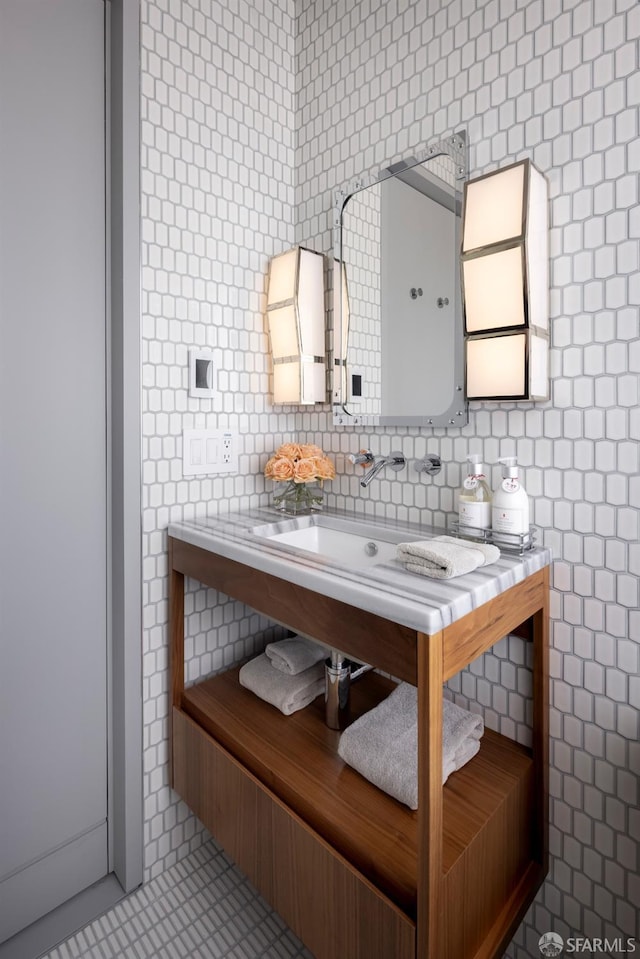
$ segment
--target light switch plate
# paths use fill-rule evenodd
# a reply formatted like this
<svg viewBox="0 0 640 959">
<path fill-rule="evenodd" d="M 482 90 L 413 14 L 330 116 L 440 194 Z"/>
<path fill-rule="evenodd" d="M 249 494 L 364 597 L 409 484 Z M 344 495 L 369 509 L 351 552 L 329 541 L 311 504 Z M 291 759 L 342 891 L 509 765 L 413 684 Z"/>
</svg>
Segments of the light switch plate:
<svg viewBox="0 0 640 959">
<path fill-rule="evenodd" d="M 191 429 L 183 431 L 183 476 L 228 473 L 234 473 L 238 471 L 238 448 L 237 435 L 231 431 Z"/>
<path fill-rule="evenodd" d="M 348 379 L 348 399 L 351 404 L 356 404 L 362 402 L 365 379 L 365 373 L 364 369 L 349 366 L 347 367 Z"/>
<path fill-rule="evenodd" d="M 212 398 L 214 394 L 214 376 L 213 351 L 208 348 L 193 347 L 189 349 L 189 396 L 196 398 Z"/>
</svg>

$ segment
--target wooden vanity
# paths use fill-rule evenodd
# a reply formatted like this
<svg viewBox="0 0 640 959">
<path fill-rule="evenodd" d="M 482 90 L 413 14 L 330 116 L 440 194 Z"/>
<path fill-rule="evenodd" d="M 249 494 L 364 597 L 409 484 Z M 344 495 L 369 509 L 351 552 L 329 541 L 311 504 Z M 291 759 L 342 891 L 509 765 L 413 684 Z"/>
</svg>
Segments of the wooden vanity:
<svg viewBox="0 0 640 959">
<path fill-rule="evenodd" d="M 548 553 L 540 550 L 532 572 L 517 557 L 505 562 L 515 582 L 465 614 L 428 633 L 366 609 L 366 587 L 354 585 L 355 606 L 330 594 L 329 576 L 343 581 L 333 592 L 345 590 L 341 570 L 315 571 L 313 562 L 275 558 L 268 550 L 254 553 L 246 535 L 238 550 L 231 534 L 217 538 L 213 520 L 205 530 L 195 524 L 177 524 L 169 530 L 172 785 L 256 887 L 318 959 L 499 959 L 547 873 L 548 771 Z M 413 812 L 367 782 L 337 756 L 339 733 L 325 726 L 323 698 L 288 718 L 238 685 L 237 667 L 184 689 L 184 588 L 185 576 L 241 601 L 270 618 L 418 687 L 419 745 L 419 809 Z M 442 785 L 442 684 L 505 636 L 516 631 L 533 643 L 533 750 L 485 729 L 478 755 Z M 394 687 L 391 681 L 372 671 L 351 686 L 351 709 L 354 717 L 378 704 Z M 412 576 L 412 591 L 429 590 L 428 582 Z M 321 581 L 322 593 L 310 587 L 316 575 Z M 455 580 L 459 592 L 469 577 Z M 283 576 L 289 561 L 292 578 Z"/>
</svg>

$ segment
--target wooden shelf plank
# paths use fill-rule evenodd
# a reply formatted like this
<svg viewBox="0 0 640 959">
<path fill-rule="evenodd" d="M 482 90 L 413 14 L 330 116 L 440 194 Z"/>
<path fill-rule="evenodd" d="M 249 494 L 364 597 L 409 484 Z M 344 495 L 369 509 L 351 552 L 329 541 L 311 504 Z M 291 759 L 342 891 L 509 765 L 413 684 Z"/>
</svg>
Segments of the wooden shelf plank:
<svg viewBox="0 0 640 959">
<path fill-rule="evenodd" d="M 324 725 L 324 703 L 321 696 L 310 707 L 287 717 L 239 685 L 236 668 L 194 685 L 183 692 L 181 708 L 353 865 L 413 919 L 416 913 L 417 857 L 417 814 L 377 789 L 344 763 L 336 753 L 340 733 Z M 486 729 L 478 756 L 451 777 L 443 789 L 443 874 L 447 874 L 491 820 L 531 774 L 532 761 L 528 750 Z M 376 673 L 369 673 L 351 686 L 351 705 L 353 718 L 372 708 L 389 694 L 395 684 Z"/>
</svg>

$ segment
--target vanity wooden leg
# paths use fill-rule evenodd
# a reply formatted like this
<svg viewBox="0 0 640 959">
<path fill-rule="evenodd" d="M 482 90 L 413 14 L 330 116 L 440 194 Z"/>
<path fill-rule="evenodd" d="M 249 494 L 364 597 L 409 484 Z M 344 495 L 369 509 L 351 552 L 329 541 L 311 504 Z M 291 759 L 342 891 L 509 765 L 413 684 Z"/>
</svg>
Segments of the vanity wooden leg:
<svg viewBox="0 0 640 959">
<path fill-rule="evenodd" d="M 172 719 L 174 707 L 179 709 L 182 704 L 182 697 L 184 690 L 184 574 L 175 569 L 173 565 L 173 540 L 169 537 L 169 656 L 170 674 L 169 743 L 173 743 Z M 173 755 L 169 763 L 170 777 L 170 785 L 173 786 L 174 780 Z"/>
<path fill-rule="evenodd" d="M 548 760 L 549 746 L 549 611 L 548 605 L 549 585 L 549 566 L 543 569 L 544 581 L 544 605 L 532 616 L 533 668 L 533 749 L 535 796 L 535 854 L 543 869 L 543 876 L 548 872 L 548 846 L 549 764 Z"/>
<path fill-rule="evenodd" d="M 418 850 L 416 955 L 420 959 L 438 959 L 442 954 L 440 946 L 441 941 L 443 853 L 442 725 L 443 659 L 443 633 L 430 636 L 418 633 L 417 642 L 418 716 Z"/>
</svg>

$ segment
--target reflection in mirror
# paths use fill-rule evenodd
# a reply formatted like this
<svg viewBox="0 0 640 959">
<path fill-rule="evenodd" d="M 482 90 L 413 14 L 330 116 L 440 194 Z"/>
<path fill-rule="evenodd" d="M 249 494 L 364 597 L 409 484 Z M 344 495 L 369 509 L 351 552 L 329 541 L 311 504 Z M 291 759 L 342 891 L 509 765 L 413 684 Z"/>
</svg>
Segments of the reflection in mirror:
<svg viewBox="0 0 640 959">
<path fill-rule="evenodd" d="M 416 155 L 359 180 L 337 194 L 334 227 L 334 325 L 333 386 L 334 424 L 463 426 L 468 420 L 464 395 L 463 338 L 459 276 L 459 234 L 462 188 L 466 173 L 466 135 L 462 132 L 419 151 Z"/>
</svg>

